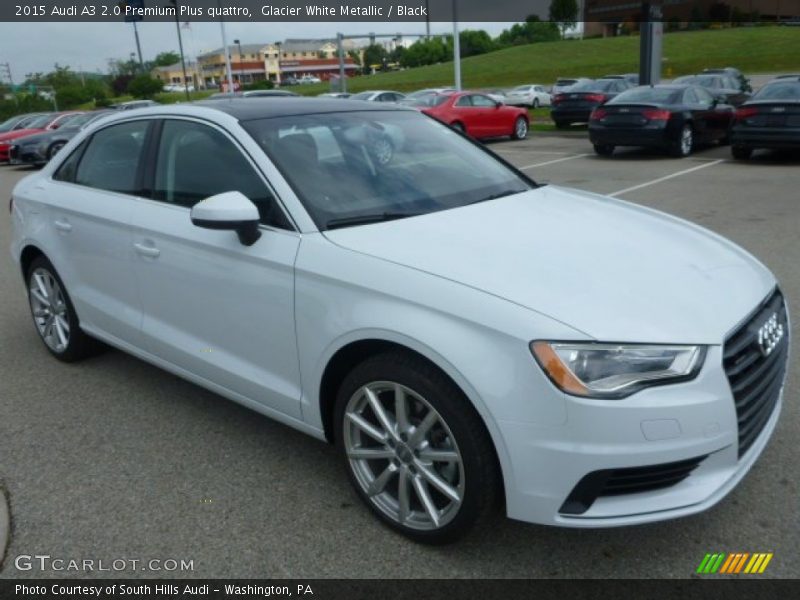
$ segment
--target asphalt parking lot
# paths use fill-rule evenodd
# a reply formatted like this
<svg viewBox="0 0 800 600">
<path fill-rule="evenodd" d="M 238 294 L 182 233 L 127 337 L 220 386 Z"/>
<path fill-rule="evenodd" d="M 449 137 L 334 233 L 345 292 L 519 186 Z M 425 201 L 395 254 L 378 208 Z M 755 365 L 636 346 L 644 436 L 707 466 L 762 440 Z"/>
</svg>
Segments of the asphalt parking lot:
<svg viewBox="0 0 800 600">
<path fill-rule="evenodd" d="M 614 530 L 569 530 L 523 524 L 498 517 L 495 523 L 454 546 L 432 548 L 416 545 L 382 527 L 360 504 L 345 477 L 332 448 L 115 350 L 74 366 L 52 360 L 34 332 L 19 275 L 8 255 L 9 219 L 5 206 L 0 214 L 0 482 L 11 498 L 12 538 L 2 572 L 3 577 L 71 576 L 75 573 L 15 569 L 14 556 L 40 553 L 63 558 L 193 560 L 194 570 L 187 573 L 125 571 L 126 576 L 265 577 L 690 577 L 706 552 L 774 552 L 774 557 L 763 577 L 799 577 L 800 521 L 797 516 L 800 481 L 800 408 L 800 366 L 797 354 L 792 358 L 783 415 L 773 439 L 749 475 L 722 503 L 704 514 L 672 522 Z M 610 159 L 595 157 L 584 131 L 560 136 L 533 135 L 525 142 L 494 142 L 490 148 L 541 181 L 613 195 L 697 222 L 744 246 L 776 273 L 792 306 L 800 302 L 800 156 L 759 154 L 747 163 L 732 162 L 728 147 L 703 150 L 684 160 L 624 149 Z M 0 166 L 0 200 L 9 198 L 12 186 L 28 171 Z"/>
</svg>

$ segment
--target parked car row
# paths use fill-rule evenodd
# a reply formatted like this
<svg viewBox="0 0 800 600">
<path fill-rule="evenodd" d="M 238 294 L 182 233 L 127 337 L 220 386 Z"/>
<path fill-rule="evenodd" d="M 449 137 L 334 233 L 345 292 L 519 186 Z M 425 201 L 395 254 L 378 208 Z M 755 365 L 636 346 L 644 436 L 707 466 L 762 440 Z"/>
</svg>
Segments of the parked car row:
<svg viewBox="0 0 800 600">
<path fill-rule="evenodd" d="M 800 73 L 777 76 L 754 93 L 749 81 L 737 68 L 727 68 L 706 69 L 700 73 L 676 78 L 672 83 L 638 87 L 632 75 L 609 75 L 597 80 L 559 79 L 554 89 L 561 90 L 552 97 L 551 117 L 557 128 L 564 128 L 574 123 L 588 122 L 589 139 L 598 155 L 611 156 L 617 146 L 660 147 L 676 157 L 689 156 L 697 146 L 708 144 L 731 144 L 731 153 L 735 159 L 747 159 L 757 149 L 800 149 Z"/>
</svg>

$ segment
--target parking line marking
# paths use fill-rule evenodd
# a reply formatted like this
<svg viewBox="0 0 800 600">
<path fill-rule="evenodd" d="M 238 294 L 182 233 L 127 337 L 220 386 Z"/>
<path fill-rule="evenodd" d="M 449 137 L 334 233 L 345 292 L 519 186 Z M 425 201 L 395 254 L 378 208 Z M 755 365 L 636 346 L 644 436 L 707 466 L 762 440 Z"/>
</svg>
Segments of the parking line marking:
<svg viewBox="0 0 800 600">
<path fill-rule="evenodd" d="M 519 154 L 534 154 L 557 155 L 565 155 L 570 154 L 569 152 L 557 151 L 528 150 L 514 149 L 508 149 L 501 148 L 497 149 L 491 149 L 496 152 L 501 152 Z"/>
<path fill-rule="evenodd" d="M 561 158 L 529 165 L 520 167 L 517 167 L 521 170 L 525 170 L 533 168 L 557 163 L 571 160 L 584 157 L 589 156 L 589 154 L 579 154 L 577 155 L 569 156 Z"/>
<path fill-rule="evenodd" d="M 726 159 L 717 159 L 686 169 L 646 182 L 614 192 L 608 195 L 613 197 L 653 185 L 674 178 L 702 169 L 716 165 L 723 162 Z"/>
</svg>

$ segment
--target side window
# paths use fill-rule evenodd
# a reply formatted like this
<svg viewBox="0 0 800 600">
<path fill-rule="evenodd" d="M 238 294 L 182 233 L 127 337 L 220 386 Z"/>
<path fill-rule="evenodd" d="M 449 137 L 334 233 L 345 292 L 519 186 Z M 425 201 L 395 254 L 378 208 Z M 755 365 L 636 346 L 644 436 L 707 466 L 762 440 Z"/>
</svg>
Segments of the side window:
<svg viewBox="0 0 800 600">
<path fill-rule="evenodd" d="M 84 186 L 127 194 L 136 194 L 141 191 L 136 189 L 137 171 L 146 133 L 151 121 L 142 120 L 111 126 L 101 130 L 92 135 L 77 167 L 74 182 Z"/>
<path fill-rule="evenodd" d="M 53 180 L 75 183 L 76 174 L 79 161 L 88 142 L 87 140 L 84 140 L 57 169 L 53 176 Z"/>
<path fill-rule="evenodd" d="M 695 93 L 694 89 L 690 88 L 684 92 L 684 102 L 689 105 L 695 105 L 699 102 L 696 94 Z"/>
<path fill-rule="evenodd" d="M 455 104 L 456 107 L 469 107 L 473 105 L 472 102 L 472 96 L 463 96 L 458 99 Z"/>
<path fill-rule="evenodd" d="M 155 172 L 154 199 L 189 207 L 210 196 L 230 191 L 240 191 L 258 207 L 261 223 L 289 230 L 290 225 L 267 187 L 238 147 L 222 133 L 212 127 L 188 121 L 168 120 L 164 124 L 159 145 Z"/>
<path fill-rule="evenodd" d="M 473 106 L 480 107 L 494 107 L 497 103 L 487 96 L 480 95 L 476 95 L 472 97 L 472 102 Z"/>
<path fill-rule="evenodd" d="M 697 97 L 699 103 L 703 105 L 709 105 L 713 103 L 714 96 L 704 89 L 701 88 L 694 90 Z"/>
</svg>

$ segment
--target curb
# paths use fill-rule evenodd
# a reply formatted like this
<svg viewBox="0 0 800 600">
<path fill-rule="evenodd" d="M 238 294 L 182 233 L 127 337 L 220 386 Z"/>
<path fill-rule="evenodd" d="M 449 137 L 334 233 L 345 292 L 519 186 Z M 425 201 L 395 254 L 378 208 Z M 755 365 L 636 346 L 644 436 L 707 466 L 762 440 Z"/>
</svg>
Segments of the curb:
<svg viewBox="0 0 800 600">
<path fill-rule="evenodd" d="M 10 536 L 10 513 L 7 501 L 7 496 L 4 489 L 0 488 L 0 567 L 2 567 Z"/>
</svg>

